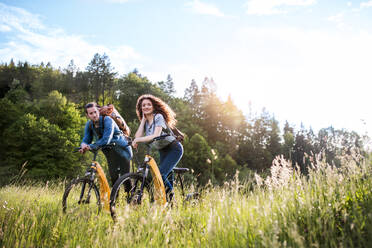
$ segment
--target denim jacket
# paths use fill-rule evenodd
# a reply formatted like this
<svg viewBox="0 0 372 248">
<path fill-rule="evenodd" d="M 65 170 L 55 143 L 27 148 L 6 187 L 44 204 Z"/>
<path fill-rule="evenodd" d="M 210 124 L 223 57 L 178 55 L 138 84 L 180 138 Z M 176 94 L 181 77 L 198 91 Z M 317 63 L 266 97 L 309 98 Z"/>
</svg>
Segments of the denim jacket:
<svg viewBox="0 0 372 248">
<path fill-rule="evenodd" d="M 100 147 L 111 143 L 115 143 L 121 147 L 130 150 L 128 146 L 128 142 L 122 132 L 114 121 L 110 117 L 106 117 L 100 116 L 99 119 L 99 127 L 95 128 L 91 120 L 88 121 L 85 126 L 84 137 L 81 143 L 89 144 L 92 149 L 96 149 Z M 93 144 L 91 144 L 94 136 L 96 138 L 96 142 Z M 104 126 L 104 131 L 103 129 Z"/>
</svg>

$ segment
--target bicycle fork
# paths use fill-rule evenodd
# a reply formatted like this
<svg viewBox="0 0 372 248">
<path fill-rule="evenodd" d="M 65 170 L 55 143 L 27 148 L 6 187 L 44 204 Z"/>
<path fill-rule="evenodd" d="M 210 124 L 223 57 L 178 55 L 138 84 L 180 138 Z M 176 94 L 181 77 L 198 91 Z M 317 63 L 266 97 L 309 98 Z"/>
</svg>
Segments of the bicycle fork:
<svg viewBox="0 0 372 248">
<path fill-rule="evenodd" d="M 141 205 L 141 201 L 144 189 L 145 183 L 145 181 L 148 175 L 149 170 L 149 166 L 146 162 L 146 165 L 144 175 L 142 179 L 142 182 L 139 194 L 137 200 L 139 205 L 140 203 Z"/>
<path fill-rule="evenodd" d="M 91 190 L 93 186 L 91 185 L 93 184 L 89 184 L 89 186 L 87 194 L 86 199 L 83 199 L 85 191 L 86 185 L 87 183 L 84 182 L 82 186 L 82 191 L 81 189 L 80 197 L 78 203 L 79 204 L 83 203 L 88 204 L 90 203 Z"/>
<path fill-rule="evenodd" d="M 91 192 L 91 190 L 93 186 L 90 182 L 86 198 L 85 200 L 83 199 L 85 191 L 86 185 L 88 183 L 84 182 L 82 186 L 82 187 L 78 204 L 85 203 L 89 204 L 90 200 Z M 93 170 L 95 170 L 96 169 L 92 167 L 95 166 L 94 162 L 93 164 L 92 162 L 92 166 L 86 173 L 85 176 L 89 176 L 89 179 L 92 183 L 94 180 L 95 174 Z"/>
</svg>

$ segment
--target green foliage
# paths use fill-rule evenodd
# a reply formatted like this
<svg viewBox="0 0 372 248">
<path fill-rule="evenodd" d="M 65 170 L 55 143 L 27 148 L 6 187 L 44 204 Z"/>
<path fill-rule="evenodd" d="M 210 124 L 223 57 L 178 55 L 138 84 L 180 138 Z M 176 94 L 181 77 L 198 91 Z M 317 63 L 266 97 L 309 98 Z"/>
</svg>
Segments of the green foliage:
<svg viewBox="0 0 372 248">
<path fill-rule="evenodd" d="M 97 103 L 101 103 L 103 106 L 106 103 L 105 98 L 105 91 L 109 91 L 111 96 L 114 92 L 112 91 L 114 84 L 114 77 L 116 74 L 111 66 L 111 63 L 108 56 L 105 54 L 101 55 L 96 53 L 86 69 L 88 73 L 89 79 L 89 85 L 94 93 L 94 98 Z M 101 96 L 103 101 L 99 102 Z"/>
<path fill-rule="evenodd" d="M 25 176 L 32 178 L 50 179 L 62 176 L 72 176 L 79 168 L 76 164 L 76 156 L 70 156 L 74 146 L 79 140 L 78 134 L 65 132 L 56 125 L 50 123 L 49 121 L 42 117 L 38 120 L 33 114 L 26 114 L 4 131 L 4 136 L 9 137 L 4 143 L 8 148 L 5 153 L 6 159 L 6 163 L 20 170 L 22 163 L 27 162 L 27 167 L 28 172 Z"/>
<path fill-rule="evenodd" d="M 47 180 L 59 177 L 71 177 L 81 170 L 81 157 L 76 154 L 72 154 L 73 148 L 77 146 L 80 142 L 80 135 L 82 126 L 84 121 L 80 114 L 75 108 L 74 103 L 68 103 L 66 98 L 59 93 L 55 91 L 45 98 L 35 101 L 27 107 L 23 107 L 22 103 L 14 104 L 8 99 L 4 98 L 0 100 L 1 110 L 4 118 L 0 124 L 3 131 L 2 138 L 2 146 L 4 153 L 4 159 L 1 163 L 0 174 L 5 174 L 13 176 L 19 173 L 22 166 L 26 163 L 27 172 L 24 177 Z M 4 182 L 10 180 L 9 176 L 8 178 L 4 178 Z"/>
<path fill-rule="evenodd" d="M 214 162 L 215 169 L 214 172 L 216 180 L 221 183 L 231 180 L 236 173 L 238 171 L 239 167 L 235 160 L 229 155 L 228 154 L 221 158 L 217 157 Z"/>
<path fill-rule="evenodd" d="M 34 102 L 33 107 L 33 112 L 38 116 L 42 116 L 47 119 L 51 123 L 56 125 L 62 129 L 67 130 L 67 129 L 80 130 L 85 121 L 80 117 L 81 113 L 76 110 L 75 104 L 68 102 L 66 98 L 62 96 L 62 94 L 56 91 L 51 91 L 48 96 L 39 100 Z"/>
<path fill-rule="evenodd" d="M 174 95 L 176 91 L 174 87 L 174 83 L 173 80 L 169 74 L 167 77 L 167 79 L 164 83 L 163 81 L 159 82 L 158 83 L 159 86 L 161 90 L 165 93 L 170 96 L 172 96 Z"/>
<path fill-rule="evenodd" d="M 262 181 L 256 176 L 256 183 L 248 182 L 242 183 L 238 180 L 228 181 L 222 186 L 201 188 L 201 200 L 188 204 L 179 199 L 171 209 L 145 203 L 139 206 L 132 206 L 122 209 L 125 213 L 114 224 L 109 213 L 104 211 L 98 215 L 86 212 L 63 214 L 61 200 L 64 189 L 64 183 L 19 186 L 11 185 L 0 188 L 0 242 L 3 247 L 370 247 L 372 240 L 372 183 L 371 162 L 358 166 L 348 156 L 344 156 L 342 166 L 338 168 L 328 165 L 323 161 L 315 161 L 317 169 L 310 169 L 308 176 L 304 176 L 297 172 L 286 170 L 292 165 L 287 161 L 281 161 L 281 166 L 272 169 L 272 174 Z M 280 185 L 272 178 L 281 181 Z"/>
<path fill-rule="evenodd" d="M 177 128 L 179 129 L 189 137 L 191 137 L 197 133 L 203 136 L 203 137 L 207 137 L 207 133 L 206 132 L 198 123 L 193 116 L 194 114 L 193 110 L 192 109 L 188 103 L 184 100 L 183 99 L 175 98 L 170 101 L 169 104 L 175 112 L 177 115 Z"/>
<path fill-rule="evenodd" d="M 21 104 L 15 104 L 10 100 L 7 98 L 3 98 L 1 99 L 0 100 L 0 116 L 3 118 L 0 118 L 0 128 L 1 132 L 0 132 L 2 135 L 5 129 L 5 128 L 12 124 L 13 122 L 17 120 L 22 113 L 23 113 Z"/>
<path fill-rule="evenodd" d="M 28 101 L 30 101 L 30 97 L 28 93 L 21 87 L 15 86 L 15 88 L 13 88 L 7 92 L 4 99 L 8 99 L 10 101 L 14 104 L 20 103 L 24 103 Z M 15 84 L 17 84 L 16 82 Z"/>
<path fill-rule="evenodd" d="M 213 169 L 212 165 L 213 155 L 210 147 L 204 137 L 199 134 L 195 134 L 190 139 L 186 139 L 184 145 L 185 153 L 182 160 L 182 166 L 193 169 L 196 176 L 200 184 L 204 184 L 208 182 L 213 174 Z"/>
<path fill-rule="evenodd" d="M 284 128 L 284 134 L 283 136 L 284 142 L 282 150 L 283 150 L 283 154 L 287 159 L 291 160 L 292 158 L 293 148 L 295 143 L 294 136 L 294 132 L 292 127 L 291 129 L 287 121 Z"/>
<path fill-rule="evenodd" d="M 32 127 L 39 136 L 32 142 L 50 142 L 65 146 L 69 142 L 77 145 L 81 139 L 84 124 L 83 111 L 75 111 L 82 108 L 86 103 L 94 100 L 102 104 L 113 103 L 128 123 L 133 133 L 137 130 L 138 120 L 135 107 L 138 97 L 143 94 L 152 94 L 159 97 L 168 103 L 177 114 L 177 127 L 186 134 L 184 157 L 181 161 L 181 165 L 194 169 L 201 184 L 207 183 L 210 179 L 212 183 L 222 184 L 227 178 L 231 178 L 237 170 L 241 171 L 240 177 L 250 175 L 252 171 L 266 173 L 277 155 L 283 154 L 287 158 L 292 160 L 293 166 L 298 165 L 303 173 L 307 173 L 308 169 L 317 154 L 337 166 L 341 164 L 340 156 L 358 151 L 365 157 L 364 144 L 366 137 L 344 130 L 337 130 L 331 127 L 320 130 L 318 134 L 304 128 L 296 130 L 286 122 L 283 132 L 280 131 L 278 121 L 264 109 L 260 115 L 245 115 L 229 96 L 225 102 L 216 95 L 216 84 L 212 78 L 205 78 L 200 87 L 193 79 L 183 98 L 175 97 L 174 81 L 169 74 L 165 81 L 154 83 L 135 70 L 118 79 L 107 55 L 101 55 L 96 53 L 84 71 L 79 71 L 72 60 L 65 69 L 55 69 L 49 64 L 31 65 L 26 62 L 0 64 L 0 113 L 2 117 L 0 121 L 0 137 L 4 142 L 0 143 L 0 148 L 7 150 L 12 137 L 7 137 L 18 128 L 34 122 L 39 124 Z M 14 175 L 25 160 L 22 154 L 26 152 L 13 147 L 15 156 L 8 152 L 6 160 L 4 152 L 0 163 L 0 175 Z M 37 128 L 37 125 L 45 127 L 45 138 Z M 50 152 L 45 161 L 56 162 Z M 212 147 L 217 156 L 210 154 Z M 61 136 L 58 142 L 54 136 Z M 33 135 L 29 132 L 24 135 Z M 208 158 L 211 162 L 206 164 Z M 21 118 L 25 123 L 20 123 Z M 35 166 L 28 163 L 29 167 Z M 9 160 L 10 164 L 4 164 Z"/>
</svg>

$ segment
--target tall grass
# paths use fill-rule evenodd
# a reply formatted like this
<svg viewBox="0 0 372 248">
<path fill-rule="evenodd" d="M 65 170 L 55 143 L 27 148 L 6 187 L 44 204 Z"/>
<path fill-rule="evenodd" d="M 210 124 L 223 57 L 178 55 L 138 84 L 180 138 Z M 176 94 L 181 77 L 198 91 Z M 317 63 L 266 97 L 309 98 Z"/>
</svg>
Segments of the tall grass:
<svg viewBox="0 0 372 248">
<path fill-rule="evenodd" d="M 155 205 L 127 206 L 115 224 L 108 213 L 104 212 L 98 215 L 82 212 L 78 216 L 62 214 L 61 200 L 64 188 L 63 183 L 57 183 L 52 185 L 8 186 L 0 189 L 0 247 L 372 247 L 372 173 L 370 165 L 354 157 L 344 156 L 343 166 L 339 168 L 327 164 L 319 159 L 315 159 L 307 177 L 302 175 L 283 159 L 278 157 L 271 168 L 271 176 L 263 178 L 257 175 L 251 182 L 239 182 L 237 178 L 221 187 L 206 186 L 201 193 L 201 200 L 183 204 L 179 197 L 173 207 L 162 208 Z"/>
</svg>

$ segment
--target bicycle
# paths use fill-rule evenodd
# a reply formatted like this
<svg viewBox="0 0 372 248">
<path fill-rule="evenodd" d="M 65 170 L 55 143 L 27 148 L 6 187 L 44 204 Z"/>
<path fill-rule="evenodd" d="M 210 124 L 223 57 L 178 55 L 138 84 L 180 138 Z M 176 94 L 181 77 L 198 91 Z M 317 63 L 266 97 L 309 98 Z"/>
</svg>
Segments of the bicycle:
<svg viewBox="0 0 372 248">
<path fill-rule="evenodd" d="M 150 203 L 156 202 L 160 205 L 165 205 L 167 202 L 164 184 L 155 160 L 150 154 L 150 147 L 148 146 L 143 163 L 139 164 L 137 159 L 138 168 L 136 172 L 126 173 L 117 180 L 111 190 L 110 203 L 110 210 L 113 220 L 116 220 L 117 216 L 117 209 L 121 206 L 128 205 L 141 205 L 144 201 Z M 189 171 L 189 168 L 181 168 L 175 167 L 170 174 L 173 178 L 174 173 L 175 174 L 180 183 L 181 193 L 183 198 L 186 199 L 196 198 L 199 193 L 192 193 L 185 196 L 183 181 L 181 175 Z M 152 140 L 154 141 L 163 138 L 166 136 L 160 136 Z"/>
<path fill-rule="evenodd" d="M 83 177 L 79 177 L 75 179 L 73 179 L 65 189 L 63 196 L 62 203 L 63 212 L 66 213 L 67 211 L 74 212 L 83 209 L 84 211 L 88 210 L 89 211 L 99 213 L 101 210 L 103 204 L 107 210 L 109 209 L 110 189 L 105 175 L 101 166 L 96 160 L 97 154 L 99 150 L 112 149 L 116 144 L 109 144 L 95 150 L 90 150 L 93 154 L 93 158 L 92 162 L 87 169 Z M 76 148 L 74 152 L 76 152 L 81 148 Z M 97 180 L 98 178 L 99 186 L 98 188 L 97 184 Z"/>
</svg>

